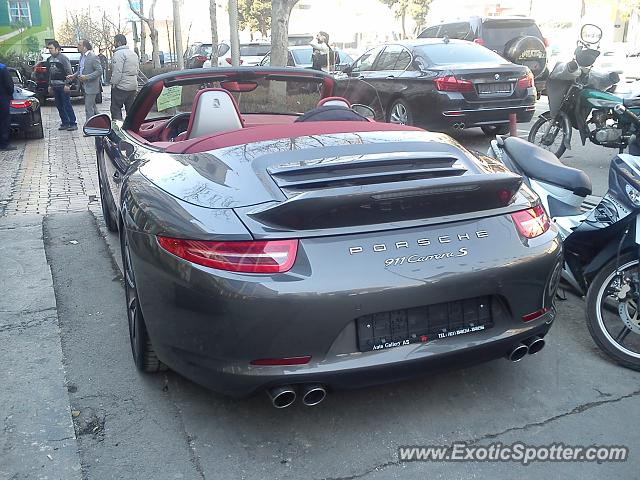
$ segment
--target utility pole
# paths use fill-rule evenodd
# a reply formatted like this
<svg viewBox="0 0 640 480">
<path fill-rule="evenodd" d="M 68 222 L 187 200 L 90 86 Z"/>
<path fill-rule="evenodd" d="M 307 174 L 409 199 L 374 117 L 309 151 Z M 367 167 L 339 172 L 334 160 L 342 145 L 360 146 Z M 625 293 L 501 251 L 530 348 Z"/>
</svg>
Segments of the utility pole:
<svg viewBox="0 0 640 480">
<path fill-rule="evenodd" d="M 173 14 L 174 24 L 175 46 L 177 65 L 178 69 L 180 70 L 184 69 L 183 47 L 182 44 L 181 21 L 180 16 L 180 0 L 173 0 Z"/>
<path fill-rule="evenodd" d="M 232 65 L 238 67 L 240 58 L 239 45 L 238 18 L 238 4 L 237 0 L 229 0 L 229 11 L 230 31 L 231 53 Z"/>
</svg>

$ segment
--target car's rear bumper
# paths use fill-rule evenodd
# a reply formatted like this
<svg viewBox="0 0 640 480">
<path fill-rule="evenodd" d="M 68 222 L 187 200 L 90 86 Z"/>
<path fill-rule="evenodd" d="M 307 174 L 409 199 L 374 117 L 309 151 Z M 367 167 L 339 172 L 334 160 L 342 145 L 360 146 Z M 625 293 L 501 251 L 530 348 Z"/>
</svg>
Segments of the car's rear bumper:
<svg viewBox="0 0 640 480">
<path fill-rule="evenodd" d="M 371 243 L 372 237 L 366 234 L 335 238 L 306 239 L 301 241 L 296 263 L 290 273 L 274 275 L 244 275 L 201 267 L 179 259 L 160 248 L 154 236 L 129 231 L 136 281 L 149 334 L 159 358 L 179 373 L 214 390 L 230 395 L 241 396 L 275 385 L 294 383 L 319 382 L 335 388 L 375 384 L 402 378 L 451 364 L 470 364 L 502 356 L 524 338 L 545 333 L 554 313 L 549 313 L 531 322 L 523 323 L 522 316 L 552 306 L 555 292 L 553 274 L 561 263 L 562 247 L 554 229 L 524 246 L 508 217 L 490 224 L 494 240 L 473 241 L 473 229 L 487 223 L 483 220 L 443 227 L 389 233 L 385 238 L 390 246 L 401 239 L 415 246 L 415 239 L 427 236 L 446 239 L 461 235 L 452 245 L 433 245 L 424 248 L 424 252 L 456 250 L 467 243 L 465 236 L 471 232 L 469 255 L 460 260 L 407 264 L 397 268 L 385 266 L 387 258 L 404 254 L 393 251 L 358 255 L 349 254 L 349 247 Z M 483 330 L 445 338 L 427 338 L 425 342 L 363 352 L 358 349 L 357 318 L 382 312 L 420 307 L 484 296 L 492 297 L 493 325 Z M 311 356 L 306 365 L 280 367 L 251 365 L 253 360 Z M 499 234 L 501 245 L 498 252 L 494 247 Z"/>
<path fill-rule="evenodd" d="M 10 114 L 10 127 L 13 132 L 24 132 L 32 129 L 40 124 L 40 120 L 32 110 L 28 109 L 20 109 L 12 108 Z"/>
</svg>

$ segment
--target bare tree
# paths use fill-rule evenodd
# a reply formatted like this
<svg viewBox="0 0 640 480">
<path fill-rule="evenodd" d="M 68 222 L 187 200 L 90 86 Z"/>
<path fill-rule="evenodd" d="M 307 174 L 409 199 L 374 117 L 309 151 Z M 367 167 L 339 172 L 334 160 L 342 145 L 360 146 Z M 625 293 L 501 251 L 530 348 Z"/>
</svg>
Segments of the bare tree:
<svg viewBox="0 0 640 480">
<path fill-rule="evenodd" d="M 173 15 L 174 25 L 175 47 L 176 52 L 183 52 L 182 39 L 181 19 L 180 14 L 180 0 L 173 0 Z M 178 69 L 180 70 L 184 69 L 184 59 L 182 55 L 176 55 L 177 65 Z"/>
<path fill-rule="evenodd" d="M 231 54 L 232 65 L 238 67 L 240 58 L 239 45 L 239 34 L 238 27 L 239 29 L 238 18 L 238 0 L 229 0 L 229 10 L 230 32 Z"/>
<path fill-rule="evenodd" d="M 288 27 L 290 15 L 293 8 L 300 0 L 272 0 L 271 40 L 271 66 L 286 66 L 288 55 Z"/>
<path fill-rule="evenodd" d="M 151 7 L 148 16 L 144 16 L 141 12 L 135 9 L 132 3 L 132 0 L 128 0 L 129 7 L 134 14 L 148 26 L 149 30 L 149 35 L 152 45 L 152 52 L 153 68 L 160 68 L 159 55 L 159 46 L 158 31 L 155 25 L 155 20 L 154 13 L 157 0 L 152 0 Z"/>
<path fill-rule="evenodd" d="M 217 30 L 217 7 L 216 0 L 210 0 L 209 7 L 210 14 L 211 34 L 212 47 L 211 60 L 211 65 L 214 67 L 218 65 L 218 50 L 217 46 L 219 42 Z"/>
</svg>

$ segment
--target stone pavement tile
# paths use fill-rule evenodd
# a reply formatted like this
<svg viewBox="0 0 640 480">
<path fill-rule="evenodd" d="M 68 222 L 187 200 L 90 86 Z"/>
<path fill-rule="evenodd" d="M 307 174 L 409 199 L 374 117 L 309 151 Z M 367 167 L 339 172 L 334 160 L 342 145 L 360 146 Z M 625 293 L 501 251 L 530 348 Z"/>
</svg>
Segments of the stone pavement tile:
<svg viewBox="0 0 640 480">
<path fill-rule="evenodd" d="M 0 273 L 0 343 L 7 347 L 0 349 L 0 382 L 4 391 L 0 405 L 0 418 L 3 422 L 3 434 L 0 438 L 0 478 L 33 479 L 80 479 L 81 473 L 77 442 L 71 416 L 62 355 L 60 333 L 52 278 L 45 254 L 43 241 L 42 216 L 21 215 L 0 217 Z"/>
</svg>

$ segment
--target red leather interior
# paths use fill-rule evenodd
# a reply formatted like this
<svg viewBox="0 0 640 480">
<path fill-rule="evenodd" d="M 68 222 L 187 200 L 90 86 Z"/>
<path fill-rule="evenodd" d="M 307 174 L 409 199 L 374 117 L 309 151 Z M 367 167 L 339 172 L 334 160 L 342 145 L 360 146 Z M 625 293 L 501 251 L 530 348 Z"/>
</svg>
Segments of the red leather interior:
<svg viewBox="0 0 640 480">
<path fill-rule="evenodd" d="M 251 128 L 240 129 L 209 136 L 196 138 L 175 143 L 167 147 L 165 151 L 169 153 L 186 154 L 203 152 L 226 147 L 256 142 L 313 135 L 383 131 L 423 131 L 420 128 L 388 123 L 374 122 L 326 121 L 328 122 L 309 122 L 293 123 L 289 125 L 257 125 Z"/>
<path fill-rule="evenodd" d="M 169 119 L 163 119 L 161 120 L 149 121 L 142 124 L 139 129 L 138 134 L 144 138 L 150 141 L 159 140 L 159 134 L 163 129 L 168 120 Z"/>
</svg>

